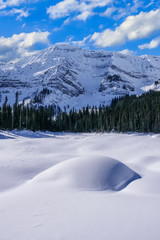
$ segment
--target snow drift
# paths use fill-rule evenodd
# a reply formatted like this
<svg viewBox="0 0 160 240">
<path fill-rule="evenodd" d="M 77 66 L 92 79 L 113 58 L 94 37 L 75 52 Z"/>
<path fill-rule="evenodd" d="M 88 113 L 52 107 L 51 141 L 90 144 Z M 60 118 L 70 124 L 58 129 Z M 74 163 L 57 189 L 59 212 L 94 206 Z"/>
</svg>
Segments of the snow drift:
<svg viewBox="0 0 160 240">
<path fill-rule="evenodd" d="M 141 178 L 141 176 L 132 170 L 121 162 L 115 159 L 109 157 L 101 156 L 82 156 L 80 157 L 74 158 L 64 162 L 60 163 L 40 174 L 36 177 L 36 181 L 48 181 L 53 183 L 59 186 L 66 186 L 80 189 L 85 190 L 93 190 L 97 191 L 106 190 L 118 191 L 124 188 L 131 182 L 137 179 Z"/>
<path fill-rule="evenodd" d="M 0 140 L 0 175 L 1 179 L 0 184 L 3 188 L 0 192 L 0 240 L 45 240 L 58 240 L 62 239 L 67 240 L 102 240 L 106 239 L 113 240 L 156 240 L 160 239 L 160 224 L 159 222 L 160 210 L 159 206 L 160 200 L 160 134 L 119 134 L 83 133 L 79 134 L 61 133 L 49 133 L 5 132 L 1 131 L 1 134 L 7 138 Z M 134 181 L 121 191 L 94 191 L 91 189 L 108 189 L 115 180 L 119 184 L 123 182 L 127 185 L 127 180 L 133 180 L 136 175 L 131 169 L 141 175 L 141 179 Z M 109 156 L 115 159 L 108 158 L 103 156 Z M 114 178 L 110 177 L 112 171 Z M 85 192 L 80 190 L 86 188 Z M 41 136 L 37 139 L 37 134 Z M 13 139 L 8 139 L 9 135 Z"/>
</svg>

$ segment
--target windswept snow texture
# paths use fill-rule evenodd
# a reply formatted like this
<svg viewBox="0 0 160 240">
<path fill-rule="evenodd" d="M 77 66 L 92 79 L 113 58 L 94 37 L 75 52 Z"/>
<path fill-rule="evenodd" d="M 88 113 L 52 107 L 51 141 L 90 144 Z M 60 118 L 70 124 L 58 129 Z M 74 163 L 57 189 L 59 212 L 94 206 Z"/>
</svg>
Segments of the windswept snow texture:
<svg viewBox="0 0 160 240">
<path fill-rule="evenodd" d="M 99 156 L 80 157 L 63 162 L 55 166 L 41 174 L 37 178 L 38 180 L 43 181 L 48 181 L 46 180 L 52 181 L 59 186 L 67 186 L 85 190 L 109 190 L 118 191 L 126 187 L 132 181 L 140 178 L 140 176 L 122 163 L 112 158 L 107 157 L 103 157 L 98 155 Z"/>
<path fill-rule="evenodd" d="M 19 101 L 25 99 L 26 103 L 32 99 L 37 102 L 45 105 L 52 104 L 59 105 L 63 110 L 63 107 L 70 108 L 74 107 L 77 109 L 89 105 L 93 106 L 94 105 L 98 106 L 101 104 L 109 104 L 112 98 L 119 96 L 123 96 L 127 94 L 140 94 L 150 90 L 160 91 L 160 57 L 156 56 L 128 56 L 117 52 L 101 51 L 93 51 L 77 48 L 79 47 L 62 44 L 59 44 L 38 52 L 34 55 L 12 62 L 5 64 L 0 62 L 0 93 L 3 103 L 6 95 L 8 97 L 8 101 L 12 104 L 15 100 L 15 93 L 19 91 Z"/>
<path fill-rule="evenodd" d="M 160 239 L 160 220 L 159 222 L 160 210 L 159 206 L 160 200 L 160 135 L 150 134 L 118 134 L 114 133 L 108 134 L 63 134 L 47 132 L 46 133 L 38 132 L 33 133 L 28 131 L 16 132 L 17 131 L 9 132 L 0 131 L 0 240 L 26 240 L 30 239 L 39 240 L 89 240 L 103 240 L 107 239 L 112 240 L 155 240 Z"/>
</svg>

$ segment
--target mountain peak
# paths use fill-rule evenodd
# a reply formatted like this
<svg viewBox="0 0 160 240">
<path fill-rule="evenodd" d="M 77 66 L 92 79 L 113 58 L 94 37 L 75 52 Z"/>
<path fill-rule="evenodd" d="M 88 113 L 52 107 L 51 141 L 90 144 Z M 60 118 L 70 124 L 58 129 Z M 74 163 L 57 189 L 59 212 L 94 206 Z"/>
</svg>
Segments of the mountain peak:
<svg viewBox="0 0 160 240">
<path fill-rule="evenodd" d="M 58 105 L 62 108 L 65 106 L 80 108 L 89 104 L 90 105 L 109 104 L 112 98 L 129 94 L 140 94 L 151 89 L 157 91 L 160 89 L 159 82 L 158 80 L 160 75 L 160 57 L 150 56 L 130 56 L 114 52 L 90 50 L 82 49 L 76 46 L 62 43 L 54 45 L 49 48 L 42 50 L 31 56 L 8 64 L 0 64 L 0 82 L 2 102 L 7 94 L 10 103 L 14 102 L 15 96 L 15 92 L 19 91 L 19 100 L 28 99 L 32 99 L 35 103 L 46 104 L 54 104 Z"/>
</svg>

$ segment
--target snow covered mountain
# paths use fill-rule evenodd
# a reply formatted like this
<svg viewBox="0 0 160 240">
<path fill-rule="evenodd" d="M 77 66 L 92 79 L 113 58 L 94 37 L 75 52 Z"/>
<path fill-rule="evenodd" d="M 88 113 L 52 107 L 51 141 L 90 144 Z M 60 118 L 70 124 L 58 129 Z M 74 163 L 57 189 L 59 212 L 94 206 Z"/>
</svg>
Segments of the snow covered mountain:
<svg viewBox="0 0 160 240">
<path fill-rule="evenodd" d="M 151 89 L 156 91 L 160 90 L 160 56 L 130 56 L 115 52 L 103 51 L 94 51 L 81 49 L 71 45 L 57 44 L 57 45 L 41 51 L 34 55 L 17 61 L 6 63 L 0 63 L 0 89 L 1 101 L 3 102 L 6 94 L 10 103 L 14 102 L 15 98 L 15 93 L 19 91 L 19 100 L 28 100 L 32 99 L 37 102 L 44 104 L 56 104 L 63 108 L 64 106 L 80 108 L 88 104 L 91 105 L 108 104 L 113 97 L 118 96 L 122 96 L 128 94 L 140 94 Z"/>
</svg>

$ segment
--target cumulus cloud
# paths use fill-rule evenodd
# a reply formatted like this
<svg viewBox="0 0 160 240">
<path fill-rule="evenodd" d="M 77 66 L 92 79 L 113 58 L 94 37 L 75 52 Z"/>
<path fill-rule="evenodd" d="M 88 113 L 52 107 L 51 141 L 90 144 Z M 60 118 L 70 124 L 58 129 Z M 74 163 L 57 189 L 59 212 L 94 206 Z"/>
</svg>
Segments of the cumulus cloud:
<svg viewBox="0 0 160 240">
<path fill-rule="evenodd" d="M 45 31 L 47 32 L 37 32 L 25 33 L 15 34 L 11 36 L 13 37 L 4 38 L 6 37 L 0 37 L 0 60 L 3 61 L 7 61 L 26 56 L 33 54 L 35 52 L 34 49 L 35 44 L 39 43 L 47 45 L 49 45 L 48 36 L 49 36 L 49 32 Z"/>
<path fill-rule="evenodd" d="M 140 47 L 138 48 L 142 50 L 145 49 L 152 49 L 158 47 L 160 44 L 160 37 L 153 39 L 150 43 L 146 44 L 148 43 L 137 46 Z"/>
<path fill-rule="evenodd" d="M 102 47 L 109 47 L 117 45 L 121 45 L 128 41 L 129 41 L 146 38 L 157 30 L 160 30 L 160 9 L 157 10 L 148 12 L 142 12 L 139 14 L 134 16 L 130 16 L 126 18 L 126 19 L 120 26 L 116 27 L 116 29 L 115 30 L 107 29 L 102 32 L 95 32 L 90 39 L 96 43 L 94 44 Z"/>
<path fill-rule="evenodd" d="M 94 14 L 93 10 L 98 7 L 104 7 L 106 6 L 114 0 L 79 0 L 81 1 L 75 0 L 63 0 L 55 5 L 51 6 L 47 9 L 47 13 L 49 14 L 50 18 L 55 19 L 62 18 L 68 16 L 72 13 L 76 14 L 74 19 L 76 18 L 80 20 L 85 20 L 90 16 L 94 15 Z"/>
</svg>

